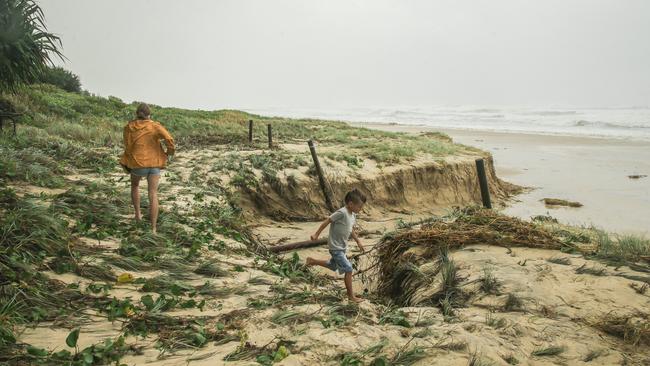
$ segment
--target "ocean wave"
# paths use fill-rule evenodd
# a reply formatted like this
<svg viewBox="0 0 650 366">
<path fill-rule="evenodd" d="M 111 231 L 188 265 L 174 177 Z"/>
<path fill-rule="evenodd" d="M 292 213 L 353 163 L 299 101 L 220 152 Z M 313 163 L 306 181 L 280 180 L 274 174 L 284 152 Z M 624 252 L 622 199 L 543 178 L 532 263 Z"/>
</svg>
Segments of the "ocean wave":
<svg viewBox="0 0 650 366">
<path fill-rule="evenodd" d="M 562 111 L 558 110 L 542 110 L 538 111 L 534 111 L 520 112 L 520 114 L 527 115 L 549 116 L 555 116 L 574 115 L 579 113 L 579 112 L 572 110 L 566 110 Z"/>
<path fill-rule="evenodd" d="M 390 123 L 412 125 L 421 125 L 437 128 L 454 128 L 491 131 L 510 131 L 589 136 L 602 136 L 650 140 L 650 109 L 607 109 L 603 108 L 592 109 L 540 107 L 536 108 L 516 107 L 484 108 L 480 106 L 461 106 L 403 107 L 394 108 L 382 107 L 351 108 L 345 109 L 310 109 L 304 108 L 288 109 L 257 110 L 252 112 L 265 115 L 270 114 L 296 118 L 311 118 L 332 119 L 355 122 L 382 123 Z"/>
<path fill-rule="evenodd" d="M 598 121 L 578 120 L 573 123 L 573 126 L 580 127 L 600 127 L 620 129 L 650 129 L 650 123 L 646 124 L 624 124 L 608 122 Z"/>
<path fill-rule="evenodd" d="M 476 113 L 497 113 L 502 111 L 500 109 L 488 108 L 480 108 L 476 109 L 472 109 L 467 112 Z"/>
</svg>

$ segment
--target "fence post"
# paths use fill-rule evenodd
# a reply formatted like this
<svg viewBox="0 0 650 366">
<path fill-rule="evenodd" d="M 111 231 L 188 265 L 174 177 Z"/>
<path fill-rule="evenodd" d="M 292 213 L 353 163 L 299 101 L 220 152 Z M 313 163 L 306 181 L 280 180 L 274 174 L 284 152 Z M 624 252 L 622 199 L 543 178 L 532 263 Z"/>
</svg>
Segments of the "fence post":
<svg viewBox="0 0 650 366">
<path fill-rule="evenodd" d="M 484 159 L 480 158 L 475 160 L 476 165 L 481 194 L 483 205 L 486 208 L 490 209 L 492 208 L 488 186 L 488 184 L 485 170 Z"/>
<path fill-rule="evenodd" d="M 320 164 L 316 152 L 314 142 L 310 139 L 308 142 L 308 144 L 311 154 L 316 170 L 319 179 L 319 183 L 323 192 L 326 204 L 329 211 L 331 212 L 336 211 L 332 201 L 328 187 Z"/>
<path fill-rule="evenodd" d="M 251 145 L 253 141 L 253 120 L 249 120 L 249 129 L 248 140 Z"/>
</svg>

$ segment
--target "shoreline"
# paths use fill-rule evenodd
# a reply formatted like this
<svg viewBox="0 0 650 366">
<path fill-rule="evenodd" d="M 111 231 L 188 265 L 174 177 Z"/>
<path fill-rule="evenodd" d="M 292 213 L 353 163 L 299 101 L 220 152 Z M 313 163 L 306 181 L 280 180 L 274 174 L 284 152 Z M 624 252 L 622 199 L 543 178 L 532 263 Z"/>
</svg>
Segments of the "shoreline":
<svg viewBox="0 0 650 366">
<path fill-rule="evenodd" d="M 435 131 L 446 133 L 457 143 L 473 146 L 489 152 L 493 155 L 498 176 L 506 181 L 533 189 L 516 196 L 502 212 L 525 219 L 539 215 L 550 215 L 567 224 L 593 226 L 615 233 L 645 235 L 650 234 L 647 223 L 650 212 L 650 142 L 610 138 L 484 131 L 460 129 L 447 129 L 423 126 L 395 124 L 347 122 L 352 126 L 396 132 L 417 134 L 422 132 Z M 548 207 L 539 201 L 544 198 L 557 198 L 581 202 L 584 206 L 580 208 L 558 207 Z M 649 177 L 634 180 L 627 177 L 635 174 L 648 175 Z"/>
<path fill-rule="evenodd" d="M 439 127 L 415 124 L 396 123 L 364 122 L 340 121 L 356 127 L 363 127 L 385 131 L 398 132 L 417 133 L 431 131 L 435 131 L 458 135 L 474 135 L 478 134 L 495 135 L 525 136 L 534 137 L 544 137 L 564 139 L 573 139 L 598 140 L 593 143 L 600 141 L 621 142 L 635 144 L 646 146 L 650 146 L 650 140 L 611 136 L 599 135 L 590 135 L 568 134 L 546 132 L 526 131 L 502 130 L 503 131 L 462 128 Z"/>
</svg>

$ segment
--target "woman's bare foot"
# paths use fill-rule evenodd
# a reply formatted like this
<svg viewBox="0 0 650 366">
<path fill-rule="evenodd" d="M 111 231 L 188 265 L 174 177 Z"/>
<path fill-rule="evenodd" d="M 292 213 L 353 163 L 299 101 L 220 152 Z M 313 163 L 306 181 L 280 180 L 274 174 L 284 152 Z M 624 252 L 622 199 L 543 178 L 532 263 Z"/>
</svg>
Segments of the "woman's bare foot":
<svg viewBox="0 0 650 366">
<path fill-rule="evenodd" d="M 365 299 L 354 296 L 350 296 L 348 300 L 356 303 L 360 303 L 364 301 L 365 301 Z"/>
</svg>

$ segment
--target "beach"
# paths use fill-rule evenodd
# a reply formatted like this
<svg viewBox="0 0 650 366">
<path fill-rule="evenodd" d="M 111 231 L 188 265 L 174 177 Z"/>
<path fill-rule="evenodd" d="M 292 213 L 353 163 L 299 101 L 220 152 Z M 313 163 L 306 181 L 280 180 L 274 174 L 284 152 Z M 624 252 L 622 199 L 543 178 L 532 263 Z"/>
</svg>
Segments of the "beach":
<svg viewBox="0 0 650 366">
<path fill-rule="evenodd" d="M 629 179 L 627 175 L 647 172 L 645 144 L 611 140 L 451 131 L 427 134 L 419 127 L 387 125 L 352 125 L 335 121 L 262 117 L 236 111 L 200 112 L 158 107 L 157 111 L 178 140 L 178 152 L 161 177 L 159 230 L 153 235 L 148 224 L 134 221 L 128 179 L 111 157 L 119 155 L 122 120 L 114 120 L 108 134 L 100 124 L 82 124 L 87 134 L 61 134 L 79 127 L 85 118 L 59 118 L 56 125 L 42 123 L 20 126 L 18 133 L 30 137 L 28 144 L 7 136 L 0 152 L 15 171 L 2 177 L 8 188 L 0 191 L 0 225 L 12 248 L 20 248 L 22 256 L 0 253 L 3 274 L 21 288 L 15 319 L 31 319 L 33 309 L 45 309 L 29 324 L 10 324 L 18 342 L 5 347 L 0 358 L 23 358 L 28 365 L 34 358 L 19 345 L 29 343 L 44 361 L 56 352 L 77 346 L 85 354 L 109 347 L 112 356 L 129 365 L 223 364 L 244 365 L 276 358 L 284 365 L 327 364 L 366 364 L 463 365 L 479 362 L 565 364 L 586 360 L 599 365 L 648 363 L 648 240 L 637 237 L 623 241 L 612 235 L 541 220 L 526 222 L 499 212 L 525 217 L 548 212 L 564 222 L 586 221 L 621 232 L 638 232 L 643 226 L 648 179 Z M 327 268 L 305 266 L 307 256 L 325 260 L 331 255 L 325 244 L 290 250 L 283 246 L 306 241 L 330 213 L 324 190 L 337 209 L 342 197 L 354 187 L 369 197 L 355 224 L 364 252 L 350 241 L 348 254 L 353 265 L 352 290 L 365 300 L 359 304 L 348 301 L 341 275 Z M 89 104 L 108 115 L 117 116 L 127 105 L 35 86 L 22 99 L 49 112 L 38 118 L 56 118 L 60 101 Z M 478 158 L 486 159 L 486 176 L 495 210 L 482 210 L 475 163 Z M 546 208 L 537 199 L 547 197 L 583 202 L 584 208 Z M 275 133 L 272 147 L 257 127 L 253 141 L 247 140 L 249 122 L 272 125 Z M 54 138 L 82 150 L 61 149 L 55 159 L 42 159 Z M 327 190 L 321 185 L 306 141 L 314 139 Z M 29 258 L 36 277 L 24 277 L 26 265 L 14 258 Z M 94 146 L 87 137 L 113 141 L 112 148 Z M 91 165 L 75 158 L 79 155 L 100 157 Z M 8 291 L 0 299 L 10 303 L 17 298 Z M 141 189 L 143 214 L 150 202 Z M 94 363 L 105 363 L 101 352 Z"/>
<path fill-rule="evenodd" d="M 296 366 L 311 365 L 353 366 L 650 365 L 650 46 L 650 2 L 491 2 L 373 1 L 195 2 L 127 2 L 27 0 L 3 2 L 0 33 L 0 61 L 0 365 Z"/>
<path fill-rule="evenodd" d="M 516 133 L 490 132 L 378 123 L 351 123 L 356 126 L 389 131 L 416 133 L 431 131 L 439 131 L 448 134 L 455 142 L 476 147 L 489 152 L 493 155 L 498 176 L 506 181 L 533 189 L 519 195 L 504 209 L 504 213 L 526 219 L 538 215 L 550 215 L 564 223 L 575 225 L 594 225 L 608 231 L 620 233 L 648 234 L 650 229 L 650 177 L 631 179 L 630 175 L 650 175 L 650 142 L 619 139 Z M 542 202 L 542 198 L 558 198 L 582 203 L 584 207 L 548 207 Z"/>
</svg>

